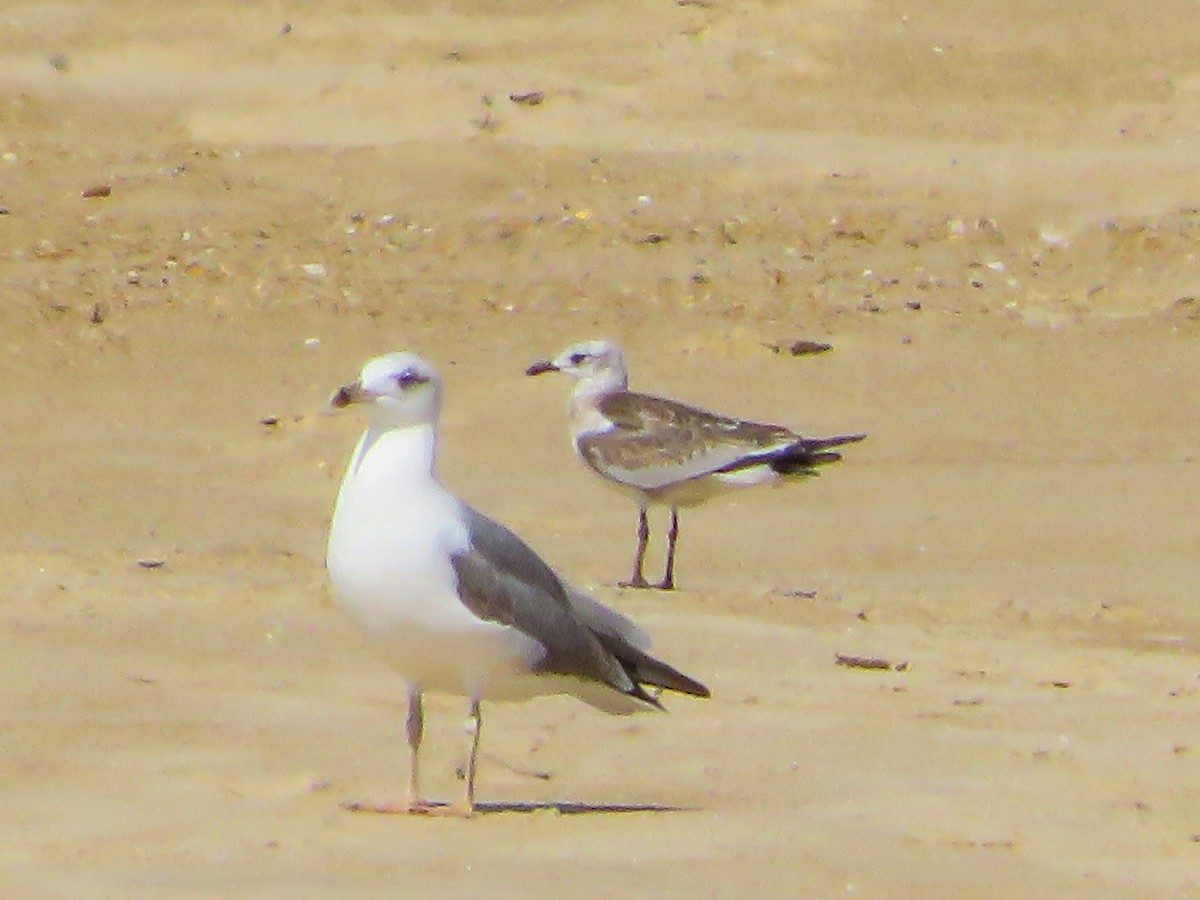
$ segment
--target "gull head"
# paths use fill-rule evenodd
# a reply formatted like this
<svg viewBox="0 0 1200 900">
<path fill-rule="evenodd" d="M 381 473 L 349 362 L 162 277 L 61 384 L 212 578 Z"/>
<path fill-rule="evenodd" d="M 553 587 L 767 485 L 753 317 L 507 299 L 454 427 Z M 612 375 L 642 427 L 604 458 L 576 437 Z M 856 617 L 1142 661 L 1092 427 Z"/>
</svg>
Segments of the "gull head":
<svg viewBox="0 0 1200 900">
<path fill-rule="evenodd" d="M 435 369 L 427 362 L 415 354 L 408 352 L 396 352 L 374 358 L 366 363 L 356 381 L 339 387 L 331 399 L 331 405 L 338 408 L 361 404 L 365 407 L 372 424 L 385 427 L 405 427 L 413 425 L 435 423 L 440 409 L 441 381 Z"/>
<path fill-rule="evenodd" d="M 626 390 L 628 382 L 626 364 L 622 351 L 615 344 L 601 340 L 592 340 L 574 344 L 562 351 L 555 359 L 538 361 L 529 366 L 526 375 L 539 375 L 548 372 L 563 372 L 578 380 L 581 387 L 588 384 L 589 392 Z"/>
</svg>

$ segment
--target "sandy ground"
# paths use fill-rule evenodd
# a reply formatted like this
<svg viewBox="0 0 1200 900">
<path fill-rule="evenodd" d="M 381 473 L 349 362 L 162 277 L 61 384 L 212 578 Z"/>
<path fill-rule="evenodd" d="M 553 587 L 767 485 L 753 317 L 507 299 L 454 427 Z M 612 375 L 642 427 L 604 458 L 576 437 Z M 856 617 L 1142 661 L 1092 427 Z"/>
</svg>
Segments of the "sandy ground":
<svg viewBox="0 0 1200 900">
<path fill-rule="evenodd" d="M 1200 77 L 1191 0 L 980 3 L 467 0 L 459 3 L 9 0 L 0 10 L 0 489 L 0 717 L 0 879 L 7 897 L 292 897 L 357 896 L 1200 897 L 1200 612 L 1196 611 L 1200 301 Z M 567 575 L 650 628 L 660 654 L 712 685 L 711 701 L 673 700 L 669 716 L 611 719 L 563 698 L 486 709 L 480 793 L 491 811 L 469 822 L 348 814 L 341 802 L 399 797 L 404 781 L 401 684 L 330 605 L 322 549 L 337 479 L 361 423 L 324 405 L 369 355 L 413 347 L 442 367 L 447 383 L 442 476 L 460 495 L 513 526 Z M 523 378 L 527 362 L 594 335 L 624 343 L 637 387 L 816 433 L 869 431 L 841 466 L 805 486 L 746 493 L 684 515 L 678 593 L 620 592 L 633 546 L 633 507 L 589 478 L 570 455 L 563 418 L 566 383 Z M 431 794 L 457 797 L 462 702 L 431 702 L 424 772 Z M 824 356 L 797 358 L 764 345 L 806 338 L 834 345 Z M 836 653 L 881 657 L 904 670 L 870 671 L 835 665 Z"/>
</svg>

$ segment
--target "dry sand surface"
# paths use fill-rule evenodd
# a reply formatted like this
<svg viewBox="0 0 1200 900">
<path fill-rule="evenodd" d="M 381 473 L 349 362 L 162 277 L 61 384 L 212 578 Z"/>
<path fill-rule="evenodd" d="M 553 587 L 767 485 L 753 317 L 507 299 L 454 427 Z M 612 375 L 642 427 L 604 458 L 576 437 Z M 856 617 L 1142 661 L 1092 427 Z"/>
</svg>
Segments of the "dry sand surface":
<svg viewBox="0 0 1200 900">
<path fill-rule="evenodd" d="M 0 5 L 0 443 L 3 453 L 0 517 L 0 894 L 20 898 L 263 897 L 1200 897 L 1200 611 L 1197 607 L 1200 359 L 1200 81 L 1194 0 L 964 3 L 960 0 L 513 2 L 10 0 Z M 480 794 L 497 805 L 471 822 L 346 813 L 343 801 L 398 799 L 405 780 L 402 686 L 329 602 L 322 550 L 336 484 L 361 422 L 326 411 L 327 396 L 371 355 L 403 346 L 426 354 L 446 376 L 442 477 L 461 496 L 515 528 L 571 579 L 645 624 L 662 656 L 711 684 L 712 700 L 671 699 L 669 715 L 617 720 L 562 698 L 486 708 Z M 592 480 L 572 458 L 564 425 L 565 380 L 523 378 L 526 363 L 594 335 L 624 343 L 637 387 L 815 433 L 869 431 L 841 465 L 803 486 L 748 492 L 684 514 L 678 593 L 619 591 L 633 548 L 634 507 Z M 440 697 L 429 708 L 424 777 L 434 796 L 457 797 L 464 702 Z M 795 357 L 764 346 L 804 338 L 834 345 L 826 355 Z M 897 672 L 834 665 L 838 652 L 908 664 Z"/>
</svg>

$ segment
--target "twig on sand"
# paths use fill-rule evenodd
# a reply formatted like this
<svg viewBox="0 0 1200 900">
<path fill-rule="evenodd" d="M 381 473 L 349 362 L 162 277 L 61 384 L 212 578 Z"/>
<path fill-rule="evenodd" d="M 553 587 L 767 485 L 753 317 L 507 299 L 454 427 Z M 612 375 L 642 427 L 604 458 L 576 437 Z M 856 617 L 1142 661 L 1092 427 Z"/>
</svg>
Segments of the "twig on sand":
<svg viewBox="0 0 1200 900">
<path fill-rule="evenodd" d="M 888 660 L 876 657 L 866 657 L 846 655 L 839 653 L 835 653 L 835 665 L 869 670 L 890 671 L 902 672 L 907 670 L 909 662 L 905 661 L 894 664 Z"/>
</svg>

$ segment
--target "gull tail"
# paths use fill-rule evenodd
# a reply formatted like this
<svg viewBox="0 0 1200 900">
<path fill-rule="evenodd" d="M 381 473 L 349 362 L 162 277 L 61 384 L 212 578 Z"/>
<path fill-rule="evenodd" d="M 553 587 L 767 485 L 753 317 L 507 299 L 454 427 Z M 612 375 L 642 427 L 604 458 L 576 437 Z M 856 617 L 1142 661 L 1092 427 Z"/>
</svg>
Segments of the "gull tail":
<svg viewBox="0 0 1200 900">
<path fill-rule="evenodd" d="M 769 461 L 770 468 L 781 475 L 790 476 L 795 475 L 806 476 L 817 475 L 816 467 L 839 461 L 843 456 L 839 453 L 828 449 L 862 441 L 867 435 L 861 433 L 821 438 L 801 438 L 791 445 L 782 450 Z"/>
</svg>

